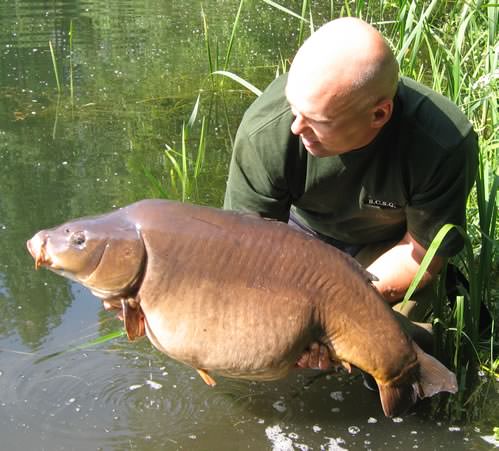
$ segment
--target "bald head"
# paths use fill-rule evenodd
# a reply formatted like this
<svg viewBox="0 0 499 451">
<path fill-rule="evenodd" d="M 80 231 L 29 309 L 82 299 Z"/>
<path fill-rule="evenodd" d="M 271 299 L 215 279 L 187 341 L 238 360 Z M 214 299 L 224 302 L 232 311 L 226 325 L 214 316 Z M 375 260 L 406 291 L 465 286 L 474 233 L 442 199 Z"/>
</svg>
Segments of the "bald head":
<svg viewBox="0 0 499 451">
<path fill-rule="evenodd" d="M 360 19 L 348 17 L 334 20 L 326 24 L 316 31 L 303 45 L 298 51 L 289 71 L 288 80 L 288 91 L 292 91 L 298 88 L 313 97 L 317 95 L 324 100 L 330 97 L 336 98 L 353 94 L 358 94 L 360 99 L 372 101 L 383 98 L 394 98 L 398 79 L 398 65 L 392 51 L 383 37 L 375 28 Z"/>
</svg>

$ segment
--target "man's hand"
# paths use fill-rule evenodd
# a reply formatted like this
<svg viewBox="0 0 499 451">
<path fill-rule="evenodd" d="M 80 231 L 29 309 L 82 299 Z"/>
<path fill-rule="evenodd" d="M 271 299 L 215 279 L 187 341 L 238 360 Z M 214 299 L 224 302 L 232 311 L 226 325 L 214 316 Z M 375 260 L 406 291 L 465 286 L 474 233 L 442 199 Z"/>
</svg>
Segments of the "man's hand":
<svg viewBox="0 0 499 451">
<path fill-rule="evenodd" d="M 326 346 L 317 342 L 313 342 L 307 350 L 305 350 L 298 360 L 296 366 L 300 368 L 315 369 L 325 370 L 333 366 L 333 362 L 329 356 L 329 352 Z"/>
</svg>

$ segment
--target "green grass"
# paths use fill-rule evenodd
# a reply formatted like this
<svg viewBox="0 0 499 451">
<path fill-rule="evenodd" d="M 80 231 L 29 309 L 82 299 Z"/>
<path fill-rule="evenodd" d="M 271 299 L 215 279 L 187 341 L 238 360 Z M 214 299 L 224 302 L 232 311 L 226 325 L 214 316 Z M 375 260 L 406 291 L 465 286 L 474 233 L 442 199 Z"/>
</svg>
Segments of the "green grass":
<svg viewBox="0 0 499 451">
<path fill-rule="evenodd" d="M 56 56 L 52 45 L 52 43 L 49 39 L 49 48 L 50 50 L 53 67 L 55 80 L 56 80 L 57 89 L 59 94 L 61 93 L 61 85 L 59 79 L 59 73 Z"/>
<path fill-rule="evenodd" d="M 199 111 L 200 96 L 199 94 L 187 123 L 183 122 L 182 127 L 180 148 L 165 144 L 166 148 L 163 153 L 163 159 L 164 171 L 169 175 L 167 184 L 162 183 L 159 179 L 151 174 L 151 172 L 144 168 L 144 174 L 149 180 L 154 190 L 157 197 L 170 198 L 178 199 L 182 201 L 190 200 L 195 191 L 197 191 L 197 181 L 203 167 L 206 149 L 206 117 L 201 118 L 200 127 L 197 138 L 197 146 L 193 149 L 191 146 L 191 137 L 196 125 Z"/>
</svg>

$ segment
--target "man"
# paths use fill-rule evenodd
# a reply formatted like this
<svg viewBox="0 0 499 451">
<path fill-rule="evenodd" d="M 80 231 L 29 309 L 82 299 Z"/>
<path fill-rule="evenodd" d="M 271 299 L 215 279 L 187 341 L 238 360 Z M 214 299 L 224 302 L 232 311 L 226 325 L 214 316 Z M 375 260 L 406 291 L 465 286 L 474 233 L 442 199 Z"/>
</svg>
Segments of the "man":
<svg viewBox="0 0 499 451">
<path fill-rule="evenodd" d="M 287 74 L 274 81 L 246 112 L 237 133 L 223 208 L 256 212 L 263 216 L 285 221 L 355 256 L 378 279 L 373 283 L 385 299 L 410 320 L 423 321 L 428 306 L 430 282 L 441 269 L 445 257 L 455 255 L 462 247 L 460 236 L 452 232 L 444 241 L 418 288 L 423 288 L 411 303 L 401 306 L 400 302 L 418 269 L 429 245 L 441 226 L 448 223 L 464 226 L 466 200 L 475 177 L 478 151 L 477 137 L 467 119 L 450 101 L 413 80 L 398 77 L 398 65 L 391 50 L 379 32 L 368 24 L 357 18 L 341 18 L 324 25 L 307 40 L 299 50 Z M 327 367 L 329 362 L 323 346 L 314 344 L 300 361 L 300 366 Z M 422 331 L 417 327 L 408 331 L 415 337 Z M 411 323 L 405 320 L 405 327 L 411 329 Z"/>
</svg>

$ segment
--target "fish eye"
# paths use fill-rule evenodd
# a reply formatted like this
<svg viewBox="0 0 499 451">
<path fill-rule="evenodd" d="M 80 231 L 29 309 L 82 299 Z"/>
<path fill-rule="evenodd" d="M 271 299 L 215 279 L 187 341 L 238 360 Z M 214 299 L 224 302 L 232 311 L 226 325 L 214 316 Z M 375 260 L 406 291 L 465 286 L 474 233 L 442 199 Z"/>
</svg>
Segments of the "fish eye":
<svg viewBox="0 0 499 451">
<path fill-rule="evenodd" d="M 75 246 L 82 247 L 85 243 L 86 239 L 85 235 L 83 231 L 77 231 L 72 234 L 70 238 L 70 243 Z"/>
</svg>

